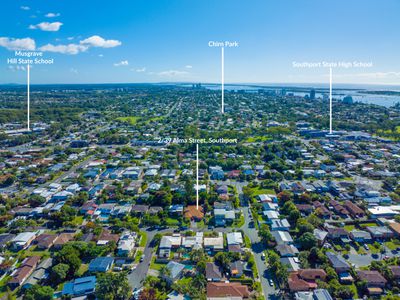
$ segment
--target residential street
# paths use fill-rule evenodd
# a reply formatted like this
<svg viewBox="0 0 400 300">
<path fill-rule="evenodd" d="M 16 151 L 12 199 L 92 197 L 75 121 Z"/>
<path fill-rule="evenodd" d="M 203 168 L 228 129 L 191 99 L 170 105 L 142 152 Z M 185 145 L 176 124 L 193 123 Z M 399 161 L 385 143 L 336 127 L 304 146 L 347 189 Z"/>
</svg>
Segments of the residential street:
<svg viewBox="0 0 400 300">
<path fill-rule="evenodd" d="M 248 202 L 244 200 L 242 188 L 248 183 L 238 182 L 230 182 L 230 184 L 233 184 L 236 188 L 240 199 L 241 207 L 245 219 L 245 223 L 241 228 L 245 234 L 249 237 L 252 244 L 252 249 L 254 256 L 257 268 L 261 282 L 262 289 L 265 297 L 265 299 L 278 299 L 275 295 L 277 291 L 274 287 L 269 284 L 268 279 L 272 278 L 265 263 L 262 259 L 262 253 L 265 248 L 260 239 L 258 235 L 258 231 L 254 228 L 250 228 L 249 224 L 252 220 L 249 216 L 250 209 L 249 208 Z"/>
<path fill-rule="evenodd" d="M 160 230 L 154 230 L 150 231 L 146 228 L 147 238 L 146 245 L 143 253 L 145 256 L 143 262 L 139 263 L 135 269 L 128 275 L 128 280 L 130 284 L 133 289 L 138 289 L 142 286 L 142 282 L 145 278 L 148 272 L 152 255 L 154 249 L 155 248 L 151 246 L 151 242 L 156 234 L 159 233 L 164 234 L 168 232 L 172 232 L 172 229 Z"/>
</svg>

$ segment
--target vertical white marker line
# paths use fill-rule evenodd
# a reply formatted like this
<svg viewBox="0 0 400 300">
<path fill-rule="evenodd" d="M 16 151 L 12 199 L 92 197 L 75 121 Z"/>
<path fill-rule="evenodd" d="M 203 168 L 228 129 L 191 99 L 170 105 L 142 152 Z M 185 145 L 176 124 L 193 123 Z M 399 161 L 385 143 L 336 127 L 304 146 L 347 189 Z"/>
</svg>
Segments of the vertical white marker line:
<svg viewBox="0 0 400 300">
<path fill-rule="evenodd" d="M 329 104 L 330 108 L 329 117 L 330 117 L 329 130 L 330 134 L 332 134 L 332 68 L 330 68 L 330 76 L 329 93 Z"/>
<path fill-rule="evenodd" d="M 196 144 L 196 205 L 197 211 L 199 208 L 199 146 L 200 145 Z"/>
<path fill-rule="evenodd" d="M 30 131 L 30 66 L 28 63 L 27 68 L 27 130 Z"/>
<path fill-rule="evenodd" d="M 224 47 L 221 47 L 221 113 L 224 114 Z"/>
</svg>

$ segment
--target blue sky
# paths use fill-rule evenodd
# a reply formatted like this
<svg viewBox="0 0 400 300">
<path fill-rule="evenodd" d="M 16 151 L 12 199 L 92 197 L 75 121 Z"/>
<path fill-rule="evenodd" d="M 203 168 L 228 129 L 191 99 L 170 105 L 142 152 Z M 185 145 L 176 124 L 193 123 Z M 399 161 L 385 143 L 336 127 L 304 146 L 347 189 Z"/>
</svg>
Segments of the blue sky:
<svg viewBox="0 0 400 300">
<path fill-rule="evenodd" d="M 44 51 L 45 58 L 55 58 L 54 66 L 33 66 L 31 83 L 79 83 L 184 81 L 193 82 L 220 82 L 221 49 L 208 47 L 208 41 L 238 41 L 240 47 L 225 49 L 225 81 L 235 83 L 245 82 L 264 83 L 327 83 L 329 70 L 325 68 L 299 69 L 292 66 L 292 62 L 345 61 L 372 62 L 373 66 L 368 68 L 333 69 L 334 82 L 357 83 L 394 84 L 400 83 L 400 41 L 398 37 L 400 0 L 333 0 L 329 1 L 313 0 L 152 0 L 78 0 L 7 0 L 1 2 L 0 23 L 0 83 L 25 83 L 25 71 L 8 65 L 6 59 L 14 56 L 13 49 L 24 47 Z"/>
</svg>

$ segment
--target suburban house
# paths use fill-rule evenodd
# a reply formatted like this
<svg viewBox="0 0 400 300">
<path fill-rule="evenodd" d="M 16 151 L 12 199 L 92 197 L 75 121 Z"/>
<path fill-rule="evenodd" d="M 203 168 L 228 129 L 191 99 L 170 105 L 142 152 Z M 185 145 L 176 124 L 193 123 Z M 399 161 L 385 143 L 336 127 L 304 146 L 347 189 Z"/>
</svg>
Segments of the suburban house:
<svg viewBox="0 0 400 300">
<path fill-rule="evenodd" d="M 185 218 L 195 221 L 201 221 L 204 217 L 204 212 L 202 206 L 197 207 L 196 205 L 189 205 L 185 208 L 184 213 Z"/>
<path fill-rule="evenodd" d="M 206 265 L 206 277 L 207 281 L 218 282 L 220 282 L 221 281 L 223 277 L 221 272 L 219 268 L 216 264 L 211 262 L 207 262 Z"/>
<path fill-rule="evenodd" d="M 360 243 L 368 243 L 372 241 L 372 237 L 370 233 L 366 231 L 360 230 L 352 230 L 350 233 L 350 238 L 354 241 Z"/>
<path fill-rule="evenodd" d="M 119 235 L 117 234 L 113 234 L 108 230 L 104 229 L 101 233 L 98 239 L 97 244 L 98 245 L 105 245 L 112 241 L 113 241 L 116 243 L 118 243 L 119 239 Z"/>
<path fill-rule="evenodd" d="M 243 262 L 239 260 L 232 262 L 229 264 L 229 268 L 231 277 L 238 278 L 239 278 L 243 275 L 243 271 L 244 267 L 243 266 Z"/>
<path fill-rule="evenodd" d="M 223 234 L 224 233 L 220 232 L 218 233 L 218 237 L 205 237 L 204 240 L 204 247 L 206 251 L 222 251 L 224 248 L 224 241 Z"/>
<path fill-rule="evenodd" d="M 346 272 L 349 272 L 351 268 L 350 266 L 343 257 L 337 254 L 331 252 L 327 252 L 326 254 L 330 263 L 335 270 L 338 274 Z"/>
<path fill-rule="evenodd" d="M 13 238 L 11 241 L 13 249 L 18 251 L 24 249 L 25 249 L 30 246 L 33 241 L 36 237 L 36 233 L 34 232 L 22 232 Z"/>
<path fill-rule="evenodd" d="M 283 244 L 276 246 L 276 250 L 280 255 L 280 257 L 295 257 L 299 254 L 299 250 L 293 245 Z"/>
<path fill-rule="evenodd" d="M 93 294 L 95 292 L 96 282 L 96 277 L 94 276 L 86 276 L 88 277 L 84 277 L 78 278 L 70 282 L 65 283 L 62 291 L 62 295 L 65 296 L 77 297 L 82 296 Z"/>
<path fill-rule="evenodd" d="M 22 288 L 29 288 L 36 284 L 37 284 L 42 280 L 47 279 L 49 275 L 49 270 L 52 266 L 53 264 L 53 260 L 52 258 L 49 258 L 45 259 L 41 262 L 40 263 L 34 271 L 24 283 Z"/>
<path fill-rule="evenodd" d="M 226 283 L 224 282 L 207 282 L 207 300 L 221 300 L 232 299 L 236 300 L 249 299 L 250 293 L 248 287 L 237 282 Z"/>
<path fill-rule="evenodd" d="M 89 272 L 104 272 L 108 271 L 111 267 L 114 261 L 115 260 L 111 257 L 96 257 L 90 262 L 89 267 Z"/>
<path fill-rule="evenodd" d="M 221 202 L 215 202 L 214 205 L 214 210 L 215 226 L 223 226 L 227 225 L 232 224 L 235 219 L 235 212 L 233 208 L 231 203 L 229 202 L 219 203 Z"/>
<path fill-rule="evenodd" d="M 365 212 L 358 206 L 352 202 L 348 200 L 347 199 L 344 203 L 344 207 L 349 211 L 350 215 L 354 218 L 362 218 L 365 216 Z"/>
<path fill-rule="evenodd" d="M 285 231 L 281 231 L 277 230 L 278 231 L 272 231 L 271 233 L 274 238 L 275 238 L 276 242 L 278 245 L 285 244 L 292 244 L 293 242 L 293 240 L 289 232 Z"/>
<path fill-rule="evenodd" d="M 59 234 L 55 241 L 53 245 L 55 249 L 61 249 L 63 245 L 72 240 L 73 240 L 75 234 L 71 233 L 62 233 L 60 234 Z"/>
<path fill-rule="evenodd" d="M 182 239 L 180 234 L 174 234 L 171 236 L 164 236 L 162 237 L 160 242 L 159 249 L 158 258 L 170 259 L 169 258 L 171 253 L 171 249 L 176 249 L 180 247 Z"/>
<path fill-rule="evenodd" d="M 361 280 L 366 281 L 367 285 L 368 293 L 371 295 L 379 295 L 383 293 L 383 289 L 386 285 L 387 281 L 379 272 L 374 270 L 370 271 L 366 270 L 359 270 L 357 273 L 358 278 Z"/>
<path fill-rule="evenodd" d="M 369 226 L 366 228 L 373 238 L 377 240 L 385 240 L 394 237 L 394 234 L 392 230 L 385 226 Z"/>
<path fill-rule="evenodd" d="M 242 252 L 241 246 L 243 245 L 243 237 L 241 233 L 242 232 L 231 232 L 226 234 L 227 239 L 228 251 L 231 252 Z"/>
<path fill-rule="evenodd" d="M 117 255 L 120 256 L 130 256 L 134 253 L 137 236 L 136 232 L 125 231 L 127 232 L 123 232 L 119 240 L 117 247 Z"/>
<path fill-rule="evenodd" d="M 391 229 L 394 234 L 394 236 L 398 238 L 399 236 L 400 238 L 400 223 L 394 222 L 393 222 L 389 224 L 389 228 Z"/>
<path fill-rule="evenodd" d="M 45 250 L 51 248 L 54 244 L 54 243 L 58 236 L 55 234 L 40 234 L 34 241 L 34 242 L 37 246 L 37 248 L 41 250 Z"/>
<path fill-rule="evenodd" d="M 35 269 L 37 265 L 40 260 L 40 256 L 32 256 L 24 259 L 21 264 L 19 268 L 18 268 L 11 274 L 11 278 L 8 283 L 8 284 L 12 289 L 16 288 L 20 286 L 25 282 Z"/>
<path fill-rule="evenodd" d="M 271 225 L 270 226 L 272 231 L 289 231 L 290 229 L 290 225 L 287 219 L 275 219 L 271 221 Z"/>
<path fill-rule="evenodd" d="M 225 175 L 224 172 L 220 166 L 217 166 L 213 167 L 209 167 L 210 179 L 215 180 L 223 180 Z"/>
<path fill-rule="evenodd" d="M 326 272 L 322 269 L 302 269 L 295 272 L 290 273 L 288 280 L 288 285 L 291 292 L 305 291 L 309 291 L 317 288 L 318 286 L 316 282 L 317 280 L 326 281 Z"/>
<path fill-rule="evenodd" d="M 203 232 L 196 232 L 196 235 L 194 236 L 186 236 L 182 237 L 182 247 L 186 248 L 187 249 L 202 249 L 203 247 Z"/>
<path fill-rule="evenodd" d="M 165 268 L 169 270 L 169 271 L 167 274 L 163 275 L 163 277 L 167 282 L 172 283 L 181 278 L 183 272 L 185 268 L 185 265 L 182 264 L 174 261 L 169 261 Z"/>
</svg>

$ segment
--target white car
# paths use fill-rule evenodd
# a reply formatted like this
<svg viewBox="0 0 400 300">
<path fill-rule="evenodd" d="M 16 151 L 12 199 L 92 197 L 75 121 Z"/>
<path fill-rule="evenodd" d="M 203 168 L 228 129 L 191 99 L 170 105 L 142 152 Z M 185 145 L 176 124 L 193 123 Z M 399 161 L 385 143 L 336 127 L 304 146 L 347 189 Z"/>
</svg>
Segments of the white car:
<svg viewBox="0 0 400 300">
<path fill-rule="evenodd" d="M 270 286 L 273 287 L 274 285 L 274 283 L 272 279 L 269 279 L 268 281 Z"/>
</svg>

